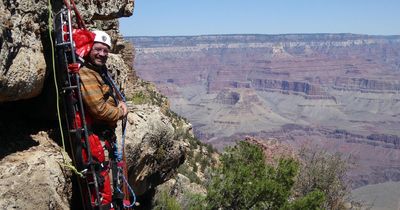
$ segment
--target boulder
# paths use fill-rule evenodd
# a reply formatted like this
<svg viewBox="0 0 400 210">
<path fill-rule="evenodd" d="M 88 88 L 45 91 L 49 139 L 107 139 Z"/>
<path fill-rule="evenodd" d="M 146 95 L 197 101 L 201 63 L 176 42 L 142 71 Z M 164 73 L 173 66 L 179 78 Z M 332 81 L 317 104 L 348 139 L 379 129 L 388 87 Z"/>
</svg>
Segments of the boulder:
<svg viewBox="0 0 400 210">
<path fill-rule="evenodd" d="M 154 190 L 156 186 L 168 180 L 176 175 L 176 170 L 183 162 L 185 158 L 186 148 L 184 141 L 175 137 L 175 130 L 170 119 L 161 112 L 160 107 L 147 105 L 136 105 L 128 116 L 125 151 L 126 151 L 126 160 L 128 167 L 129 177 L 129 181 L 133 186 L 137 195 L 142 195 L 150 191 Z"/>
<path fill-rule="evenodd" d="M 34 97 L 40 94 L 42 90 L 45 78 L 46 68 L 41 37 L 42 30 L 48 27 L 46 21 L 47 5 L 45 0 L 35 2 L 33 1 L 8 1 L 6 2 L 0 1 L 1 24 L 0 33 L 0 57 L 2 58 L 0 61 L 0 102 L 20 100 Z"/>
<path fill-rule="evenodd" d="M 62 165 L 71 161 L 68 156 L 61 153 L 62 149 L 50 139 L 46 132 L 40 132 L 31 136 L 31 141 L 37 142 L 37 146 L 33 146 L 28 149 L 11 154 L 0 160 L 0 209 L 70 209 L 69 205 L 72 197 L 72 188 L 71 179 L 72 173 Z"/>
</svg>

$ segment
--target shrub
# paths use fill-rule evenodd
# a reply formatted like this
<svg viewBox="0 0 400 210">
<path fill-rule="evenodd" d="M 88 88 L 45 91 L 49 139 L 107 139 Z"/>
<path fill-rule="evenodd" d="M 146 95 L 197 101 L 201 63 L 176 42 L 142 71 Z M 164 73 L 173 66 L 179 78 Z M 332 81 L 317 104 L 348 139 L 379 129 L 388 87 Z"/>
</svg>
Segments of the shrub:
<svg viewBox="0 0 400 210">
<path fill-rule="evenodd" d="M 203 157 L 200 162 L 200 168 L 201 172 L 205 173 L 204 172 L 207 167 L 211 167 L 209 160 L 205 157 Z"/>
<path fill-rule="evenodd" d="M 191 182 L 199 184 L 201 184 L 201 180 L 200 179 L 193 170 L 190 170 L 188 166 L 186 164 L 182 164 L 178 169 L 177 172 L 187 177 L 190 181 Z"/>
<path fill-rule="evenodd" d="M 308 210 L 313 209 L 318 210 L 322 209 L 321 206 L 322 202 L 323 204 L 325 200 L 325 196 L 324 193 L 318 190 L 316 190 L 307 194 L 306 196 L 296 200 L 295 201 L 291 203 L 287 203 L 284 207 L 281 208 L 281 210 Z"/>
<path fill-rule="evenodd" d="M 138 92 L 134 94 L 133 95 L 131 99 L 130 97 L 130 101 L 131 101 L 135 104 L 137 105 L 144 104 L 149 102 L 149 100 L 141 90 L 140 92 Z"/>
<path fill-rule="evenodd" d="M 295 190 L 301 197 L 313 191 L 318 190 L 324 193 L 326 197 L 324 205 L 325 209 L 341 209 L 342 206 L 350 192 L 349 183 L 346 179 L 346 173 L 351 165 L 350 158 L 344 158 L 340 153 L 331 154 L 320 148 L 302 148 L 300 151 L 300 157 L 303 162 L 301 168 L 295 187 Z"/>
<path fill-rule="evenodd" d="M 182 209 L 179 204 L 175 198 L 169 195 L 167 191 L 161 191 L 158 197 L 157 195 L 154 200 L 153 210 L 180 210 Z"/>
<path fill-rule="evenodd" d="M 184 197 L 182 203 L 182 207 L 183 209 L 194 210 L 201 210 L 206 209 L 207 205 L 205 198 L 206 199 L 205 195 L 191 193 L 187 193 Z"/>
<path fill-rule="evenodd" d="M 288 202 L 298 169 L 298 163 L 292 159 L 281 159 L 276 167 L 266 164 L 263 152 L 260 148 L 247 142 L 240 142 L 234 147 L 228 148 L 221 158 L 221 167 L 216 170 L 208 187 L 208 193 L 206 199 L 208 204 L 207 208 L 216 209 L 278 209 L 285 206 L 292 207 Z M 304 202 L 312 202 L 313 206 L 319 206 L 321 203 L 321 199 L 317 199 L 318 195 L 316 199 L 306 199 Z"/>
</svg>

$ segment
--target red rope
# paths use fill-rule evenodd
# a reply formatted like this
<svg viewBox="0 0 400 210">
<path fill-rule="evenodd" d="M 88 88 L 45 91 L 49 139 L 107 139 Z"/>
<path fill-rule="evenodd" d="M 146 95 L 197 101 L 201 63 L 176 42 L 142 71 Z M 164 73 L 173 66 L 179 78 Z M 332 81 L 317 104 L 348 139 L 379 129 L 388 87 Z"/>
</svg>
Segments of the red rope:
<svg viewBox="0 0 400 210">
<path fill-rule="evenodd" d="M 71 4 L 73 8 L 72 8 L 75 14 L 76 21 L 78 25 L 78 28 L 85 29 L 86 29 L 85 23 L 84 22 L 80 14 L 78 9 L 77 8 L 75 3 L 74 0 L 69 0 L 70 2 L 69 4 L 67 0 L 63 0 L 65 4 L 69 11 L 71 11 Z"/>
<path fill-rule="evenodd" d="M 83 20 L 82 19 L 82 18 L 75 4 L 74 0 L 70 0 L 71 4 L 72 2 L 73 7 L 76 17 L 79 29 L 80 28 L 86 29 L 86 27 Z"/>
<path fill-rule="evenodd" d="M 124 163 L 123 170 L 123 174 L 128 180 L 128 171 L 126 163 L 126 159 L 124 147 L 123 149 L 122 147 L 123 151 L 123 160 L 122 160 Z M 126 183 L 124 181 L 123 186 L 124 200 L 126 200 L 130 201 L 130 192 L 128 191 L 128 187 Z M 132 208 L 128 208 L 128 210 L 130 209 Z"/>
</svg>

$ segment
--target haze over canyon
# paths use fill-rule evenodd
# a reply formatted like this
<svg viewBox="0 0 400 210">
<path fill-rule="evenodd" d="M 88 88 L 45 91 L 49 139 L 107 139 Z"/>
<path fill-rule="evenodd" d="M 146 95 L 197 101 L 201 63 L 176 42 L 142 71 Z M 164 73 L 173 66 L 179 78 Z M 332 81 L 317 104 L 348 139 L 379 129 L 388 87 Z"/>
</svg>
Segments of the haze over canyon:
<svg viewBox="0 0 400 210">
<path fill-rule="evenodd" d="M 125 37 L 134 44 L 136 52 L 134 64 L 137 74 L 143 79 L 154 82 L 160 91 L 169 98 L 172 110 L 188 119 L 193 125 L 196 136 L 220 149 L 246 136 L 253 136 L 265 139 L 275 139 L 299 147 L 305 144 L 311 144 L 326 148 L 330 151 L 349 154 L 355 158 L 358 166 L 349 173 L 355 188 L 366 185 L 391 181 L 400 181 L 400 46 L 400 36 L 375 36 L 348 34 L 291 34 L 287 35 L 220 35 L 157 37 Z"/>
</svg>

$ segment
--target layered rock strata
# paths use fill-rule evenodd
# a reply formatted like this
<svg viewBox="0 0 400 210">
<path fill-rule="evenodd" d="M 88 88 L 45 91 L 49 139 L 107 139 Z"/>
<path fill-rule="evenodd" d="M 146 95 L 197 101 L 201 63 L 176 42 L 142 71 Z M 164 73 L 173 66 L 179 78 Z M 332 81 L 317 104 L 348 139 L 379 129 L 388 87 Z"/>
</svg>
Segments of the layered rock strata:
<svg viewBox="0 0 400 210">
<path fill-rule="evenodd" d="M 163 37 L 127 37 L 135 44 L 137 56 L 134 63 L 139 75 L 156 83 L 157 87 L 170 98 L 172 109 L 192 122 L 196 136 L 220 149 L 248 135 L 259 136 L 264 139 L 275 138 L 297 146 L 309 139 L 328 148 L 333 152 L 356 152 L 361 164 L 352 174 L 354 187 L 391 180 L 399 180 L 398 172 L 400 167 L 397 163 L 399 148 L 398 144 L 400 120 L 400 94 L 399 90 L 400 78 L 400 36 L 377 36 L 350 34 L 298 34 L 276 35 L 218 35 Z M 368 155 L 374 153 L 374 159 Z"/>
</svg>

